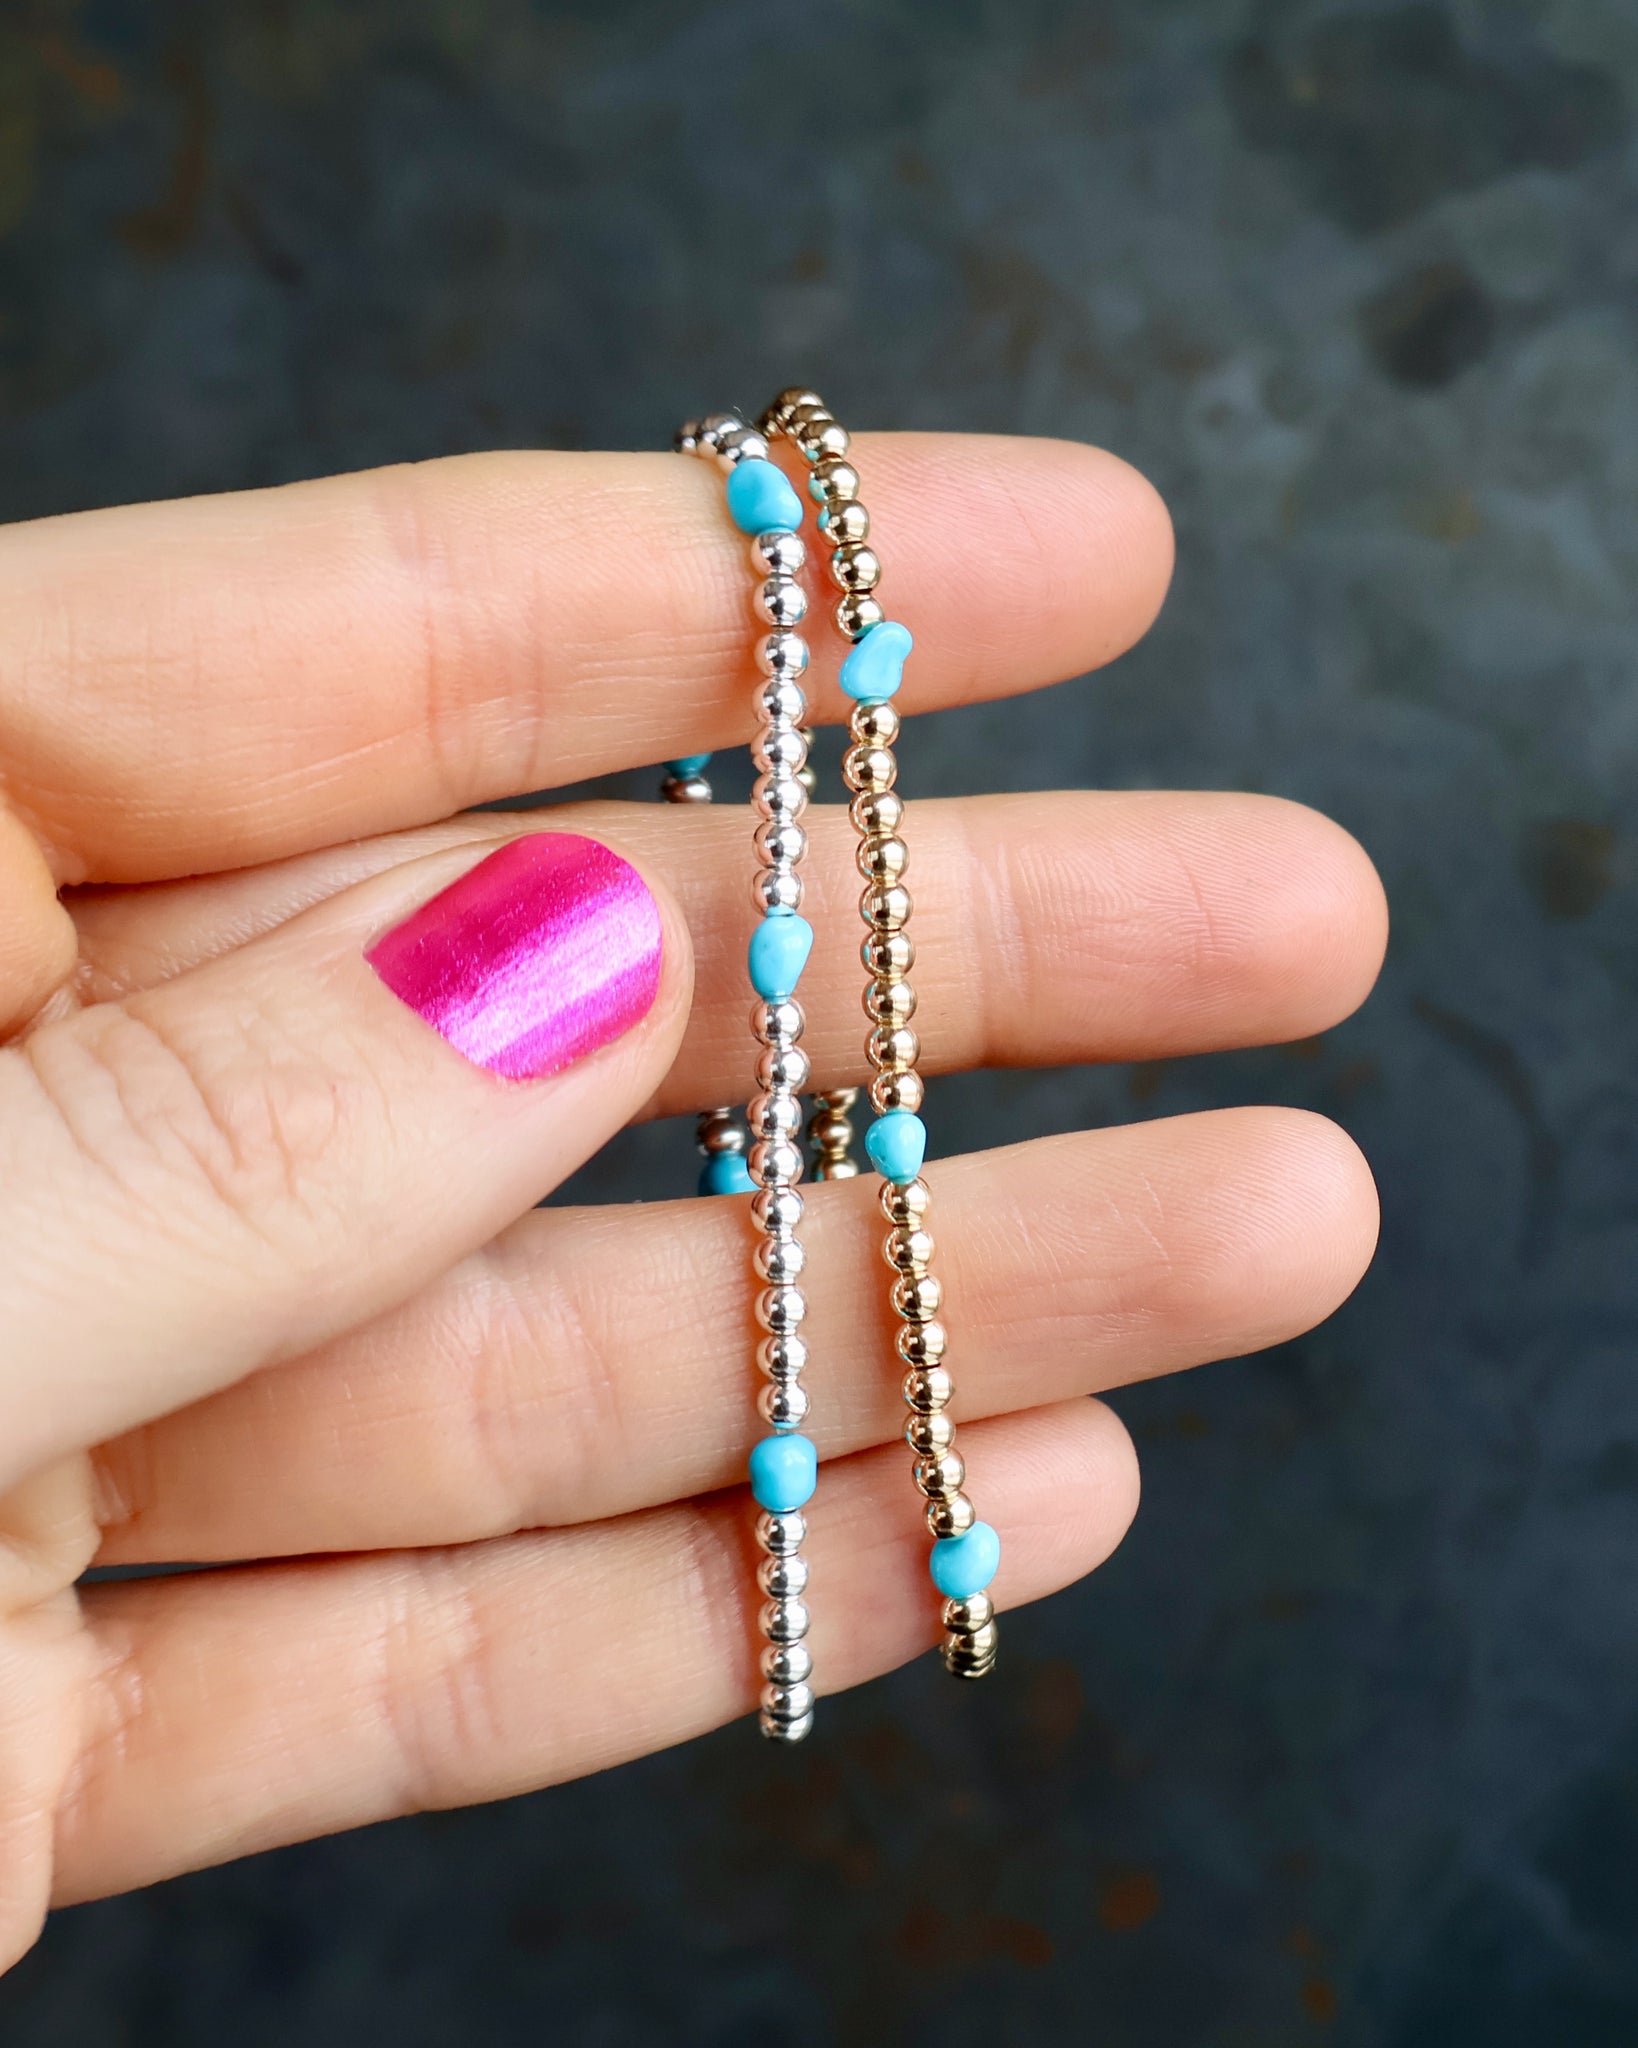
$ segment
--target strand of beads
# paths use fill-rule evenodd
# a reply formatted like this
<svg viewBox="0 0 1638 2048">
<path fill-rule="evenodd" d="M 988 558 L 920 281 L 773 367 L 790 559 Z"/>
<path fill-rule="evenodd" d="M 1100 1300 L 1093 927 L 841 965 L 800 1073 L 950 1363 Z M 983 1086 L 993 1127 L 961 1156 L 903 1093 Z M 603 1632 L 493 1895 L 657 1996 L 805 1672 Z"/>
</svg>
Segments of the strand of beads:
<svg viewBox="0 0 1638 2048">
<path fill-rule="evenodd" d="M 729 516 L 749 538 L 759 631 L 756 647 L 758 732 L 754 743 L 757 873 L 753 894 L 758 916 L 746 959 L 756 998 L 751 1021 L 759 1045 L 755 1092 L 749 1104 L 751 1211 L 756 1230 L 758 1361 L 765 1378 L 758 1405 L 771 1430 L 750 1452 L 749 1473 L 763 1558 L 759 1568 L 762 1690 L 758 1724 L 764 1736 L 789 1743 L 803 1739 L 813 1727 L 812 1660 L 804 1639 L 808 1630 L 804 1508 L 817 1484 L 817 1447 L 799 1430 L 810 1404 L 800 1378 L 808 1356 L 801 1332 L 807 1306 L 800 1280 L 806 1257 L 796 1233 L 803 1213 L 800 1091 L 808 1078 L 808 1060 L 800 1045 L 805 1019 L 794 994 L 812 945 L 812 929 L 801 915 L 807 739 L 803 726 L 808 648 L 797 629 L 805 613 L 800 497 L 769 457 L 766 439 L 734 414 L 717 414 L 680 430 L 677 448 L 715 461 L 726 474 Z"/>
<path fill-rule="evenodd" d="M 830 572 L 843 593 L 835 611 L 838 626 L 853 645 L 840 670 L 841 687 L 854 701 L 844 770 L 864 887 L 859 906 L 867 931 L 862 947 L 873 1119 L 865 1135 L 865 1149 L 882 1176 L 881 1203 L 890 1227 L 882 1250 L 889 1268 L 909 1417 L 905 1429 L 932 1539 L 930 1574 L 943 1597 L 944 1663 L 959 1678 L 983 1677 L 996 1661 L 997 1630 L 988 1588 L 999 1563 L 1000 1540 L 993 1527 L 980 1521 L 964 1487 L 966 1467 L 955 1446 L 941 1284 L 931 1270 L 935 1242 L 926 1226 L 931 1194 L 920 1173 L 926 1146 L 914 993 L 907 976 L 916 956 L 907 928 L 913 905 L 903 879 L 908 863 L 894 749 L 901 723 L 893 703 L 913 638 L 904 626 L 887 618 L 875 594 L 881 575 L 847 433 L 812 390 L 782 392 L 760 422 L 765 435 L 790 437 L 810 465 L 809 489 L 821 507 L 818 523 L 831 545 Z"/>
</svg>

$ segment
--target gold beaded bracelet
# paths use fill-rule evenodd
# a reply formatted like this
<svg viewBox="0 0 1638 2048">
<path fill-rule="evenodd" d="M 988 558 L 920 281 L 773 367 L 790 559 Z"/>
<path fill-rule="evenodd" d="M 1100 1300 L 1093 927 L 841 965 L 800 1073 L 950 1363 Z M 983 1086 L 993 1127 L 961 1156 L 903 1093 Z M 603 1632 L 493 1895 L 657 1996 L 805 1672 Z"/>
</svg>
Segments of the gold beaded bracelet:
<svg viewBox="0 0 1638 2048">
<path fill-rule="evenodd" d="M 841 685 L 854 702 L 843 772 L 850 791 L 863 893 L 866 1055 L 874 1074 L 868 1094 L 875 1117 L 865 1134 L 865 1149 L 882 1176 L 881 1203 L 890 1227 L 882 1250 L 893 1276 L 890 1298 L 899 1322 L 897 1349 L 906 1368 L 902 1393 L 910 1412 L 905 1431 L 933 1542 L 929 1569 L 943 1600 L 943 1662 L 954 1676 L 976 1679 L 990 1672 L 997 1653 L 997 1629 L 988 1589 L 999 1563 L 1000 1540 L 963 1491 L 966 1467 L 955 1446 L 941 1284 L 931 1270 L 935 1243 L 926 1226 L 931 1193 L 920 1172 L 926 1145 L 914 992 L 907 977 L 916 955 L 907 929 L 912 906 L 903 878 L 908 861 L 894 747 L 901 725 L 892 699 L 913 641 L 907 628 L 888 618 L 875 594 L 881 575 L 847 433 L 814 391 L 794 388 L 781 393 L 757 424 L 766 439 L 788 438 L 810 466 L 809 490 L 820 506 L 818 525 L 830 545 L 830 572 L 843 593 L 834 615 L 853 647 L 841 666 Z"/>
</svg>

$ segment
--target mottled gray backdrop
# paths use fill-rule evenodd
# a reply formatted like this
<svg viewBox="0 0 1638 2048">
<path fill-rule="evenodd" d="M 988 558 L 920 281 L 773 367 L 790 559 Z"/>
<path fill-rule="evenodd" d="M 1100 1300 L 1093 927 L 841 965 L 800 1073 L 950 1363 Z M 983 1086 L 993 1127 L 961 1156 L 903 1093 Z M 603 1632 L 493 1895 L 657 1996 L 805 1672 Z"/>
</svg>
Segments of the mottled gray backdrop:
<svg viewBox="0 0 1638 2048">
<path fill-rule="evenodd" d="M 1359 1297 L 1309 1340 L 1120 1398 L 1145 1455 L 1146 1503 L 1130 1542 L 1096 1579 L 1011 1624 L 1006 1682 L 969 1694 L 925 1666 L 847 1698 L 794 1766 L 733 1730 L 589 1784 L 282 1853 L 62 1916 L 0 1991 L 0 2035 L 16 2048 L 273 2048 L 273 2044 L 1095 2043 L 1097 2048 L 1612 2046 L 1638 2040 L 1638 1382 L 1634 575 L 1638 562 L 1638 9 L 1628 0 L 1373 5 L 1354 0 L 363 0 L 10 0 L 0 13 L 0 508 L 7 516 L 249 484 L 490 444 L 652 445 L 682 412 L 806 373 L 865 423 L 1066 433 L 1108 443 L 1159 481 L 1180 530 L 1176 592 L 1149 643 L 1108 673 L 1024 704 L 939 716 L 916 735 L 914 787 L 1177 784 L 1277 790 L 1332 811 L 1376 856 L 1397 917 L 1384 984 L 1357 1021 L 1304 1046 L 1148 1068 L 976 1077 L 940 1088 L 980 1141 L 1246 1099 L 1310 1104 L 1354 1131 L 1381 1177 L 1385 1243 Z M 588 1178 L 610 1196 L 678 1186 L 687 1146 L 674 1128 L 617 1149 Z"/>
</svg>

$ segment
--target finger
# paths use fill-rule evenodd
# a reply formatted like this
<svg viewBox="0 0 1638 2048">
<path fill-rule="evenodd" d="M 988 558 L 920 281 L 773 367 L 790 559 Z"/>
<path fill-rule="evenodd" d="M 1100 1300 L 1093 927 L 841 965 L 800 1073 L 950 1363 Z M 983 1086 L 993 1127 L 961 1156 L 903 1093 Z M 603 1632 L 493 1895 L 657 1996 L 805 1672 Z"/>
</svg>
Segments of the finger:
<svg viewBox="0 0 1638 2048">
<path fill-rule="evenodd" d="M 682 921 L 631 865 L 595 841 L 561 833 L 517 840 L 480 862 L 467 850 L 407 865 L 322 905 L 253 945 L 158 989 L 46 1026 L 0 1057 L 0 1242 L 8 1325 L 0 1367 L 0 1487 L 58 1454 L 204 1393 L 390 1306 L 526 1209 L 627 1120 L 673 1059 L 690 995 L 691 959 Z"/>
<path fill-rule="evenodd" d="M 7 622 L 0 700 L 7 788 L 52 850 L 59 881 L 131 881 L 231 867 L 446 815 L 468 804 L 746 739 L 751 731 L 747 564 L 709 470 L 670 455 L 512 454 L 465 457 L 231 496 L 80 514 L 13 528 L 0 537 L 0 618 Z M 1153 489 L 1117 458 L 1066 442 L 942 436 L 877 436 L 859 443 L 894 611 L 916 630 L 915 709 L 1013 693 L 1095 667 L 1139 638 L 1158 608 L 1170 571 L 1170 527 Z M 841 650 L 837 635 L 816 631 L 816 679 Z M 841 695 L 819 689 L 820 709 L 840 715 Z"/>
<path fill-rule="evenodd" d="M 86 1608 L 103 1652 L 84 1752 L 58 1834 L 58 1902 L 93 1896 L 263 1848 L 402 1813 L 492 1799 L 592 1771 L 700 1733 L 750 1709 L 755 1697 L 752 1554 L 745 1497 L 736 1492 L 607 1524 L 447 1551 L 216 1573 L 89 1589 Z M 975 1428 L 964 1438 L 977 1487 L 1005 1541 L 994 1597 L 1003 1610 L 1057 1589 L 1101 1562 L 1123 1535 L 1137 1504 L 1137 1472 L 1128 1436 L 1107 1409 L 1085 1402 Z M 910 1657 L 934 1639 L 938 1608 L 926 1576 L 926 1534 L 902 1452 L 880 1451 L 828 1467 L 809 1515 L 815 1684 L 825 1692 L 851 1686 Z"/>
<path fill-rule="evenodd" d="M 1380 966 L 1388 923 L 1380 881 L 1356 840 L 1319 814 L 1283 800 L 1247 795 L 1127 792 L 1042 794 L 914 803 L 908 818 L 921 1062 L 927 1071 L 1163 1056 L 1309 1036 L 1332 1025 L 1363 1001 Z M 743 951 L 751 919 L 746 819 L 733 813 L 626 804 L 565 807 L 547 817 L 634 847 L 665 878 L 685 909 L 698 958 L 696 1001 L 679 1057 L 652 1106 L 663 1114 L 744 1096 L 749 1067 Z M 270 873 L 81 899 L 75 908 L 97 992 L 110 995 L 170 973 L 209 948 L 231 944 L 364 871 L 424 846 L 490 834 L 499 821 L 481 818 L 286 864 Z M 864 1079 L 855 836 L 845 813 L 833 808 L 810 812 L 805 909 L 818 935 L 801 987 L 816 1087 Z"/>
<path fill-rule="evenodd" d="M 396 1314 L 309 1357 L 166 1419 L 98 1452 L 102 1562 L 206 1560 L 456 1542 L 537 1526 L 587 1521 L 734 1483 L 756 1434 L 753 1291 L 744 1203 L 718 1200 L 537 1213 Z M 1357 1284 L 1375 1246 L 1376 1202 L 1369 1171 L 1347 1135 L 1319 1116 L 1246 1108 L 1060 1138 L 939 1162 L 929 1173 L 938 1270 L 948 1299 L 957 1413 L 964 1423 L 1260 1348 L 1292 1337 L 1330 1314 Z M 874 1186 L 861 1180 L 811 1187 L 804 1219 L 813 1410 L 805 1427 L 827 1458 L 896 1438 L 905 1423 Z"/>
</svg>

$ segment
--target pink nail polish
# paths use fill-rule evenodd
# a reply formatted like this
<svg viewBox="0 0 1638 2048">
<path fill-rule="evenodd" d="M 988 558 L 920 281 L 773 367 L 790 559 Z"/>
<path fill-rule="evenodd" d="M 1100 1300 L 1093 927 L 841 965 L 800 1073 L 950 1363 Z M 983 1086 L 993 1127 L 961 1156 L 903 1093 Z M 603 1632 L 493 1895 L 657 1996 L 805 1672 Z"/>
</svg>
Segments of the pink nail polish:
<svg viewBox="0 0 1638 2048">
<path fill-rule="evenodd" d="M 661 920 L 655 900 L 634 868 L 599 842 L 568 833 L 538 833 L 506 843 L 380 938 L 365 955 L 383 982 L 469 1060 L 507 1079 L 526 1080 L 551 1075 L 622 1034 L 648 1013 L 658 987 L 662 950 Z"/>
</svg>

